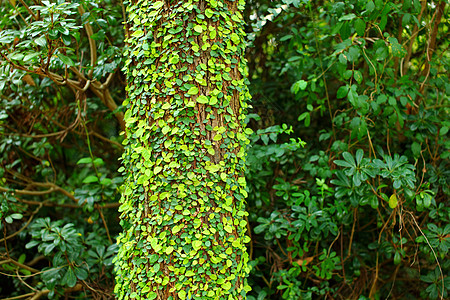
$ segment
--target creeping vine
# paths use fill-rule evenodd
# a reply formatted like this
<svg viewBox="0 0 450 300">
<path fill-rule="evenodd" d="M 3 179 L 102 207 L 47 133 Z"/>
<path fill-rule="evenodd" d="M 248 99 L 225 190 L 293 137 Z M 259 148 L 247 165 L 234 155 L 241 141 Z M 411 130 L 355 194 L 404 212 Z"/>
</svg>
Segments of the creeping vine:
<svg viewBox="0 0 450 300">
<path fill-rule="evenodd" d="M 128 16 L 126 26 L 129 33 L 124 70 L 128 81 L 125 119 L 126 127 L 125 150 L 122 157 L 123 166 L 119 169 L 125 176 L 120 209 L 124 231 L 118 238 L 120 249 L 115 261 L 116 269 L 116 293 L 119 299 L 243 299 L 250 288 L 245 281 L 249 268 L 245 243 L 249 242 L 246 229 L 244 202 L 247 195 L 244 174 L 247 137 L 252 131 L 244 128 L 245 112 L 250 95 L 247 88 L 247 73 L 244 56 L 245 49 L 242 12 L 245 1 L 206 0 L 160 1 L 137 0 L 126 3 Z"/>
</svg>

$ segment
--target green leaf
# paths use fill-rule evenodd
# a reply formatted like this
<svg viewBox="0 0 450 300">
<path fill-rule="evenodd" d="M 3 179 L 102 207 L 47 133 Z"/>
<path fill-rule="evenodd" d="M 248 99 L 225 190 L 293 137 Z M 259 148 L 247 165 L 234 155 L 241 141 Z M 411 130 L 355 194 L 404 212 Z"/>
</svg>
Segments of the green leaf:
<svg viewBox="0 0 450 300">
<path fill-rule="evenodd" d="M 154 169 L 154 173 L 155 175 L 162 171 L 162 167 L 160 166 L 156 166 Z"/>
<path fill-rule="evenodd" d="M 47 45 L 47 41 L 46 41 L 45 37 L 40 37 L 34 40 L 34 42 L 39 46 L 43 47 Z"/>
<path fill-rule="evenodd" d="M 346 95 L 347 97 L 348 91 L 348 86 L 342 86 L 338 89 L 337 94 L 336 98 L 341 99 L 345 97 Z"/>
<path fill-rule="evenodd" d="M 201 96 L 198 96 L 196 100 L 198 103 L 205 104 L 209 103 L 209 99 L 205 96 L 203 95 L 199 95 Z"/>
<path fill-rule="evenodd" d="M 5 35 L 7 36 L 0 37 L 0 44 L 8 44 L 14 41 L 15 37 L 12 35 Z"/>
<path fill-rule="evenodd" d="M 134 37 L 138 38 L 143 36 L 144 35 L 144 31 L 142 30 L 138 30 L 134 32 L 130 35 L 133 37 Z"/>
<path fill-rule="evenodd" d="M 209 18 L 211 18 L 213 16 L 214 12 L 214 11 L 208 8 L 205 10 L 205 15 Z"/>
<path fill-rule="evenodd" d="M 198 94 L 199 91 L 197 87 L 195 86 L 191 87 L 188 91 L 189 96 L 190 95 L 194 95 Z"/>
<path fill-rule="evenodd" d="M 73 268 L 75 269 L 75 274 L 78 279 L 83 280 L 87 279 L 88 275 L 88 273 L 84 268 L 78 267 Z"/>
<path fill-rule="evenodd" d="M 29 249 L 39 244 L 40 244 L 40 242 L 36 240 L 33 240 L 31 241 L 24 246 L 26 247 L 24 248 Z"/>
<path fill-rule="evenodd" d="M 401 257 L 400 252 L 396 251 L 394 255 L 394 264 L 396 265 L 400 264 L 401 260 Z"/>
<path fill-rule="evenodd" d="M 92 158 L 90 157 L 84 157 L 86 158 L 82 158 L 78 160 L 76 164 L 78 165 L 79 164 L 85 164 L 92 163 Z"/>
<path fill-rule="evenodd" d="M 240 43 L 240 39 L 238 35 L 236 33 L 232 33 L 230 37 L 233 42 L 233 43 L 238 44 Z"/>
<path fill-rule="evenodd" d="M 196 251 L 198 251 L 202 245 L 202 241 L 198 240 L 194 240 L 192 243 L 193 249 Z"/>
<path fill-rule="evenodd" d="M 356 152 L 355 156 L 356 160 L 356 164 L 358 167 L 361 163 L 364 153 L 365 152 L 361 149 L 358 149 Z"/>
<path fill-rule="evenodd" d="M 413 142 L 411 146 L 411 150 L 413 154 L 416 158 L 420 156 L 421 149 L 421 145 L 419 143 L 415 142 Z"/>
<path fill-rule="evenodd" d="M 67 271 L 62 280 L 62 282 L 67 284 L 68 287 L 73 287 L 76 285 L 77 281 L 77 277 L 76 277 L 74 272 L 71 267 L 68 267 Z"/>
<path fill-rule="evenodd" d="M 393 209 L 396 207 L 397 207 L 398 203 L 398 202 L 396 194 L 392 194 L 389 199 L 389 207 Z"/>
<path fill-rule="evenodd" d="M 298 121 L 304 120 L 304 125 L 307 127 L 309 127 L 310 123 L 310 114 L 309 112 L 305 112 L 303 113 L 298 117 Z"/>
<path fill-rule="evenodd" d="M 360 71 L 356 70 L 355 70 L 353 75 L 355 80 L 359 83 L 357 84 L 361 84 L 363 79 L 363 77 Z"/>
<path fill-rule="evenodd" d="M 226 291 L 230 290 L 232 286 L 231 282 L 228 281 L 222 285 L 223 289 Z"/>
<path fill-rule="evenodd" d="M 339 166 L 346 167 L 353 167 L 353 165 L 346 161 L 342 160 L 334 160 L 334 163 Z"/>
<path fill-rule="evenodd" d="M 81 182 L 86 183 L 98 182 L 99 181 L 97 176 L 91 175 L 87 177 Z"/>
<path fill-rule="evenodd" d="M 346 15 L 345 15 L 339 18 L 340 23 L 342 21 L 344 21 L 351 20 L 355 18 L 356 16 L 355 14 L 351 13 Z"/>
<path fill-rule="evenodd" d="M 359 18 L 355 20 L 354 23 L 355 30 L 359 36 L 363 37 L 365 33 L 366 25 L 366 24 L 363 19 Z"/>
<path fill-rule="evenodd" d="M 72 59 L 67 56 L 64 55 L 60 53 L 58 53 L 57 56 L 63 63 L 69 66 L 74 66 L 75 64 Z"/>
<path fill-rule="evenodd" d="M 164 1 L 157 1 L 153 3 L 152 7 L 153 9 L 157 9 L 161 8 L 164 4 Z"/>
<path fill-rule="evenodd" d="M 23 59 L 24 62 L 27 62 L 32 60 L 40 55 L 40 53 L 38 52 L 34 52 L 36 53 L 32 53 L 25 55 L 25 57 Z"/>
<path fill-rule="evenodd" d="M 375 8 L 375 5 L 373 1 L 371 0 L 366 4 L 366 9 L 368 12 L 372 12 Z"/>
<path fill-rule="evenodd" d="M 192 29 L 198 33 L 202 33 L 203 30 L 201 25 L 197 25 Z"/>
<path fill-rule="evenodd" d="M 398 42 L 397 38 L 393 37 L 389 37 L 388 40 L 390 43 L 393 55 L 398 57 L 402 57 L 406 55 L 406 49 Z"/>
<path fill-rule="evenodd" d="M 186 299 L 186 294 L 187 294 L 185 290 L 180 290 L 179 292 L 178 290 L 178 294 L 177 292 L 179 298 L 182 300 Z"/>
<path fill-rule="evenodd" d="M 353 74 L 353 71 L 351 70 L 346 70 L 343 74 L 344 79 L 348 80 Z"/>
<path fill-rule="evenodd" d="M 354 159 L 352 155 L 348 152 L 344 152 L 343 154 L 342 152 L 342 155 L 346 161 L 350 163 L 353 166 L 351 167 L 356 167 L 356 164 Z"/>
<path fill-rule="evenodd" d="M 23 218 L 23 215 L 19 213 L 14 213 L 9 216 L 14 219 L 19 220 Z"/>
</svg>

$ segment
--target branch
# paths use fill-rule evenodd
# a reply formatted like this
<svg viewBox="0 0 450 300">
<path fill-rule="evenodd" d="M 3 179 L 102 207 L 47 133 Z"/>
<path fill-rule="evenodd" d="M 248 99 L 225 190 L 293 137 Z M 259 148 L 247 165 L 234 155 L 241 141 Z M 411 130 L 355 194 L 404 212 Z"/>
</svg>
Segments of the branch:
<svg viewBox="0 0 450 300">
<path fill-rule="evenodd" d="M 42 191 L 23 190 L 15 189 L 7 189 L 9 188 L 0 187 L 0 192 L 10 192 L 21 195 L 26 195 L 39 196 L 48 194 L 57 191 L 63 194 L 71 199 L 76 202 L 78 202 L 78 201 L 71 193 L 67 191 L 55 184 L 51 183 L 42 183 L 34 182 L 30 185 L 49 188 L 48 190 Z"/>
<path fill-rule="evenodd" d="M 430 72 L 430 62 L 432 58 L 433 52 L 435 51 L 436 45 L 437 36 L 439 24 L 441 23 L 442 16 L 446 5 L 446 1 L 442 1 L 438 7 L 437 6 L 436 17 L 433 29 L 427 46 L 425 67 L 423 70 L 422 75 L 426 77 L 425 78 L 421 85 L 418 93 L 423 95 L 424 88 Z"/>
<path fill-rule="evenodd" d="M 50 293 L 50 290 L 46 289 L 33 294 L 35 295 L 29 299 L 31 300 L 35 300 L 39 299 L 43 296 L 48 295 L 46 294 Z M 83 287 L 81 284 L 78 284 L 74 286 L 75 287 L 65 289 L 64 292 L 65 294 L 68 293 L 79 291 L 81 291 Z"/>
<path fill-rule="evenodd" d="M 97 60 L 96 42 L 92 39 L 93 31 L 92 27 L 87 21 L 84 26 L 88 37 L 90 49 L 91 64 L 91 68 L 88 73 L 88 77 L 91 78 L 93 73 L 93 70 Z M 80 6 L 79 4 L 78 9 L 80 14 L 82 15 L 86 12 L 85 11 L 81 4 Z"/>
<path fill-rule="evenodd" d="M 0 260 L 0 265 L 8 263 L 11 263 L 23 269 L 25 269 L 33 273 L 37 273 L 40 271 L 38 270 L 21 263 L 10 258 L 9 258 L 1 261 Z"/>
<path fill-rule="evenodd" d="M 35 20 L 38 21 L 39 19 L 33 12 L 29 7 L 23 0 L 19 0 L 25 8 L 29 13 L 31 15 L 32 15 Z"/>
</svg>

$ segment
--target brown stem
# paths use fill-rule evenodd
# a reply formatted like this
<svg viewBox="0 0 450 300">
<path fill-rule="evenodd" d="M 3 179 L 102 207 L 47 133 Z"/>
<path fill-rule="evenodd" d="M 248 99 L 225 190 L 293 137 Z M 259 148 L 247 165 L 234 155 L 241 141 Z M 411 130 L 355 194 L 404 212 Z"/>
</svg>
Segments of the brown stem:
<svg viewBox="0 0 450 300">
<path fill-rule="evenodd" d="M 91 64 L 90 69 L 88 73 L 88 77 L 91 78 L 93 73 L 94 67 L 96 63 L 97 59 L 97 55 L 96 44 L 95 40 L 92 39 L 93 31 L 92 26 L 88 23 L 90 22 L 86 22 L 85 27 L 86 32 L 88 37 L 90 49 Z M 80 14 L 83 15 L 85 12 L 84 8 L 80 5 L 79 4 L 78 9 Z"/>
<path fill-rule="evenodd" d="M 407 54 L 404 60 L 403 65 L 403 74 L 407 74 L 406 73 L 408 69 L 409 62 L 411 58 L 413 45 L 417 36 L 419 32 L 419 29 L 417 23 L 420 23 L 424 12 L 427 6 L 427 0 L 422 0 L 422 3 L 421 10 L 418 16 L 418 22 L 414 25 L 412 33 L 409 44 L 408 45 Z"/>
<path fill-rule="evenodd" d="M 435 21 L 434 24 L 427 47 L 426 54 L 426 58 L 425 67 L 423 70 L 422 75 L 426 77 L 425 78 L 421 85 L 418 93 L 423 95 L 425 84 L 428 78 L 430 71 L 430 63 L 431 59 L 436 47 L 438 28 L 441 21 L 445 6 L 446 6 L 446 1 L 442 1 L 437 8 Z"/>
<path fill-rule="evenodd" d="M 21 263 L 10 258 L 9 258 L 1 261 L 0 260 L 0 265 L 8 263 L 11 263 L 23 269 L 25 269 L 33 273 L 37 273 L 40 271 L 38 270 Z"/>
</svg>

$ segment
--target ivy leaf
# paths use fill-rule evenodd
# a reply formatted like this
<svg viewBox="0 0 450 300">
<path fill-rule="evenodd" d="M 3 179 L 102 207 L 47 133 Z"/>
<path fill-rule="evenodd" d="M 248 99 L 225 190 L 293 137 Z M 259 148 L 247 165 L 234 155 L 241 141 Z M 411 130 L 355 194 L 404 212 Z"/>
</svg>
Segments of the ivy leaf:
<svg viewBox="0 0 450 300">
<path fill-rule="evenodd" d="M 134 37 L 138 38 L 143 36 L 144 35 L 144 31 L 140 30 L 138 30 L 134 32 L 130 35 L 133 37 Z"/>
<path fill-rule="evenodd" d="M 236 33 L 232 33 L 230 37 L 233 42 L 233 43 L 238 44 L 239 44 L 240 40 L 238 35 Z"/>
<path fill-rule="evenodd" d="M 197 25 L 194 27 L 194 31 L 199 32 L 197 33 L 202 33 L 203 30 L 201 25 Z"/>
<path fill-rule="evenodd" d="M 198 100 L 196 101 L 202 104 L 206 104 L 210 101 L 209 100 L 206 96 L 202 95 L 198 96 L 196 100 Z"/>
<path fill-rule="evenodd" d="M 198 251 L 202 245 L 202 241 L 198 240 L 194 240 L 192 243 L 193 249 L 196 251 Z"/>
<path fill-rule="evenodd" d="M 190 95 L 194 95 L 198 94 L 199 91 L 197 87 L 195 86 L 191 87 L 188 91 L 189 96 Z"/>
<path fill-rule="evenodd" d="M 209 18 L 211 18 L 213 16 L 214 12 L 214 11 L 208 8 L 205 10 L 205 15 Z"/>
<path fill-rule="evenodd" d="M 155 1 L 157 2 L 153 3 L 152 7 L 153 9 L 157 9 L 161 8 L 164 4 L 164 1 Z"/>
</svg>

